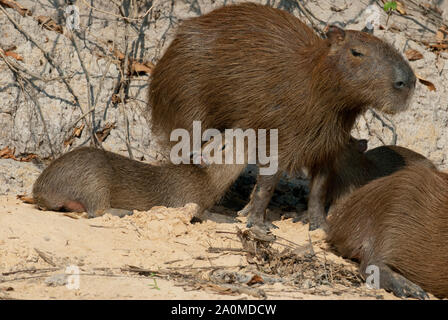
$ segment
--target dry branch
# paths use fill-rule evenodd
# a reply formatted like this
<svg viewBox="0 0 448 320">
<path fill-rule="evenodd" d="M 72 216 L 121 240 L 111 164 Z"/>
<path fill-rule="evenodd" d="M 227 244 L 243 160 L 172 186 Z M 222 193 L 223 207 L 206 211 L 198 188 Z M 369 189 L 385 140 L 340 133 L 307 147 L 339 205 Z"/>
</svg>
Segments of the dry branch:
<svg viewBox="0 0 448 320">
<path fill-rule="evenodd" d="M 23 7 L 15 1 L 11 0 L 0 0 L 0 6 L 2 6 L 13 9 L 23 16 L 23 17 L 32 15 L 31 11 Z"/>
</svg>

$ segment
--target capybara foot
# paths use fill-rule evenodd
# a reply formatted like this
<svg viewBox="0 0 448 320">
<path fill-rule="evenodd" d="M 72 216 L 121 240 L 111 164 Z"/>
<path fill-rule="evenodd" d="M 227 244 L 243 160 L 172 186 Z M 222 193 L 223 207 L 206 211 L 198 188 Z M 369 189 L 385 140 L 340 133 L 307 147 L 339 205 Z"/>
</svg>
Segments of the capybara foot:
<svg viewBox="0 0 448 320">
<path fill-rule="evenodd" d="M 380 271 L 380 279 L 381 287 L 388 291 L 390 291 L 399 297 L 409 297 L 422 300 L 429 298 L 428 294 L 419 286 L 401 275 L 393 271 L 388 268 L 381 268 Z"/>
<path fill-rule="evenodd" d="M 272 222 L 264 221 L 264 215 L 254 214 L 249 214 L 248 219 L 247 217 L 247 222 L 246 226 L 249 228 L 256 227 L 263 230 L 268 231 L 272 228 L 273 229 L 278 229 L 278 227 L 271 223 Z"/>
<path fill-rule="evenodd" d="M 327 227 L 325 218 L 322 218 L 318 216 L 316 217 L 311 217 L 310 215 L 309 224 L 309 231 L 313 231 L 319 229 L 327 230 L 326 229 Z"/>
</svg>

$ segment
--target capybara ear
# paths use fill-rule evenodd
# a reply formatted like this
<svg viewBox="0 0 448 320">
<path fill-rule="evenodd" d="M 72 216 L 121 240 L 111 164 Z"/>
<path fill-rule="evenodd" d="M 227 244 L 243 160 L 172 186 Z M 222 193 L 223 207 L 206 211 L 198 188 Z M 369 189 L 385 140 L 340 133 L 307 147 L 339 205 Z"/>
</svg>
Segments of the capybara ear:
<svg viewBox="0 0 448 320">
<path fill-rule="evenodd" d="M 329 39 L 331 43 L 337 43 L 343 41 L 345 38 L 345 31 L 342 29 L 334 25 L 331 25 L 326 27 L 326 35 L 328 39 Z"/>
<path fill-rule="evenodd" d="M 357 141 L 358 152 L 363 153 L 367 150 L 368 146 L 368 141 L 365 139 L 361 139 Z"/>
<path fill-rule="evenodd" d="M 374 27 L 372 24 L 372 28 L 369 28 L 366 26 L 360 31 L 365 32 L 373 35 L 374 33 Z"/>
</svg>

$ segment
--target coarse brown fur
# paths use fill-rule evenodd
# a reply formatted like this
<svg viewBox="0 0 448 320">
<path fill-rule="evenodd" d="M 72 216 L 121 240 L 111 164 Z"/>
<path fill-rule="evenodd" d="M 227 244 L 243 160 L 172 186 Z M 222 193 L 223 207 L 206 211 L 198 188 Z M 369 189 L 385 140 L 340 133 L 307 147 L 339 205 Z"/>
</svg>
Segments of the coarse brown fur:
<svg viewBox="0 0 448 320">
<path fill-rule="evenodd" d="M 415 164 L 421 164 L 432 169 L 436 169 L 435 165 L 428 159 L 422 155 L 406 148 L 394 145 L 382 146 L 364 152 L 367 147 L 367 141 L 352 138 L 349 144 L 336 158 L 332 169 L 329 174 L 327 187 L 326 204 L 327 207 L 343 196 L 375 179 L 389 175 L 407 166 Z"/>
<path fill-rule="evenodd" d="M 372 181 L 341 200 L 330 210 L 328 239 L 344 257 L 359 260 L 361 273 L 366 277 L 366 266 L 375 265 L 380 269 L 380 286 L 401 296 L 425 297 L 423 289 L 439 297 L 448 297 L 448 248 L 448 174 L 417 164 L 404 168 L 389 176 Z"/>
<path fill-rule="evenodd" d="M 256 4 L 247 3 L 223 7 L 203 16 L 183 21 L 179 27 L 175 38 L 155 67 L 150 85 L 148 110 L 152 117 L 152 128 L 167 152 L 170 148 L 170 133 L 177 128 L 185 128 L 191 132 L 194 119 L 202 122 L 202 128 L 214 128 L 222 131 L 227 128 L 278 129 L 278 144 L 279 166 L 282 171 L 297 172 L 303 167 L 309 168 L 313 175 L 324 166 L 329 164 L 349 140 L 350 132 L 357 117 L 370 106 L 389 113 L 406 110 L 415 85 L 415 77 L 408 63 L 392 46 L 367 33 L 330 27 L 327 39 L 323 39 L 297 18 L 284 11 Z M 269 177 L 266 182 L 261 178 L 258 184 L 264 191 L 260 193 L 268 197 L 277 179 Z M 263 216 L 268 200 L 261 205 L 253 206 L 257 211 L 252 213 L 257 221 Z M 394 87 L 398 82 L 399 88 Z"/>
<path fill-rule="evenodd" d="M 245 165 L 212 164 L 204 168 L 199 167 L 193 164 L 149 164 L 138 161 L 110 152 L 88 147 L 83 147 L 72 151 L 58 158 L 47 167 L 38 178 L 33 187 L 33 197 L 36 203 L 40 208 L 52 210 L 86 211 L 91 218 L 102 214 L 109 208 L 131 210 L 149 210 L 152 206 L 161 205 L 171 207 L 179 207 L 189 203 L 195 203 L 199 205 L 200 210 L 208 209 L 218 201 L 243 170 Z"/>
</svg>

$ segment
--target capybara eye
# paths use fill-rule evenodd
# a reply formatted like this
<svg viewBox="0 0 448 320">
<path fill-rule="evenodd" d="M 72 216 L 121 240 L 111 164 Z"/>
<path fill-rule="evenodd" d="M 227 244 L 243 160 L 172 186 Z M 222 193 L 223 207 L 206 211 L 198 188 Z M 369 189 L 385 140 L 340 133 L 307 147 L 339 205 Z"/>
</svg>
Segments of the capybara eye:
<svg viewBox="0 0 448 320">
<path fill-rule="evenodd" d="M 401 89 L 405 87 L 405 83 L 401 81 L 399 81 L 395 83 L 394 86 L 396 89 Z"/>
<path fill-rule="evenodd" d="M 355 49 L 351 49 L 351 51 L 352 55 L 356 57 L 360 57 L 364 56 L 364 54 L 360 52 Z"/>
</svg>

